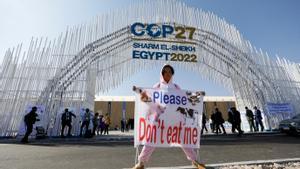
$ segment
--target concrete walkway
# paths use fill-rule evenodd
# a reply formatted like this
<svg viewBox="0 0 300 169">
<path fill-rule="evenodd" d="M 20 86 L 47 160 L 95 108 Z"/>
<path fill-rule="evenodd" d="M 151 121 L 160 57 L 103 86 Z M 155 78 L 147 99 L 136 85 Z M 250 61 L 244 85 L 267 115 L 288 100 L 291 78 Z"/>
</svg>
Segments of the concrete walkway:
<svg viewBox="0 0 300 169">
<path fill-rule="evenodd" d="M 69 144 L 67 143 L 86 144 L 90 144 L 104 142 L 134 142 L 134 132 L 135 131 L 131 130 L 124 132 L 119 131 L 121 130 L 111 130 L 110 132 L 109 130 L 109 135 L 98 135 L 92 138 L 87 138 L 76 136 L 62 138 L 57 136 L 55 137 L 48 137 L 44 139 L 39 139 L 31 138 L 29 139 L 32 144 L 36 143 L 38 144 L 45 143 L 49 144 L 50 143 L 64 143 Z M 207 141 L 220 140 L 229 141 L 236 138 L 237 134 L 235 133 L 221 134 L 217 135 L 214 133 L 204 133 L 201 137 L 201 141 Z M 266 132 L 262 132 L 244 133 L 244 136 L 260 136 L 273 135 L 277 135 L 281 133 L 277 132 L 272 132 L 264 131 Z M 19 137 L 15 138 L 11 137 L 0 137 L 0 143 L 17 143 L 22 139 Z"/>
</svg>

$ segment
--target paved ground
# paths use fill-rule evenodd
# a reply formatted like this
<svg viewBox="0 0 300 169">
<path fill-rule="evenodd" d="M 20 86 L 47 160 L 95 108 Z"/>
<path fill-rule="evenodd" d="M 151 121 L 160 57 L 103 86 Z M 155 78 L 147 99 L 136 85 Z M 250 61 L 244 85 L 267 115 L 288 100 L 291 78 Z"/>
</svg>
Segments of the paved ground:
<svg viewBox="0 0 300 169">
<path fill-rule="evenodd" d="M 135 150 L 133 147 L 132 134 L 128 133 L 127 136 L 120 136 L 116 134 L 108 137 L 99 137 L 91 139 L 80 139 L 78 138 L 64 139 L 55 138 L 37 141 L 27 145 L 20 144 L 14 139 L 0 139 L 0 169 L 54 169 L 58 168 L 71 169 L 112 169 L 129 168 L 134 164 Z M 295 137 L 278 134 L 256 134 L 254 135 L 246 135 L 240 138 L 233 135 L 222 136 L 224 135 L 215 136 L 211 135 L 203 137 L 200 155 L 203 162 L 207 164 L 255 160 L 266 160 L 284 158 L 300 158 L 300 137 Z M 153 167 L 166 166 L 170 167 L 175 166 L 186 166 L 191 164 L 186 159 L 181 149 L 177 148 L 166 149 L 160 148 L 155 151 L 148 166 Z"/>
</svg>

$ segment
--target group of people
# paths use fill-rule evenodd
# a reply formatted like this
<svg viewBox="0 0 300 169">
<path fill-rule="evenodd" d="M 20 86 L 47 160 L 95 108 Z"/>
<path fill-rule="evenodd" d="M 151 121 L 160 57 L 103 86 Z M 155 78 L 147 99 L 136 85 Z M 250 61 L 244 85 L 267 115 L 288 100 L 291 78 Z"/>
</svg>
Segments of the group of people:
<svg viewBox="0 0 300 169">
<path fill-rule="evenodd" d="M 247 120 L 249 124 L 250 128 L 250 132 L 256 131 L 255 132 L 259 131 L 259 125 L 261 129 L 261 131 L 264 131 L 264 126 L 262 120 L 263 119 L 261 111 L 255 106 L 254 107 L 254 112 L 253 114 L 252 110 L 248 109 L 248 107 L 245 107 L 246 111 L 246 114 Z"/>
<path fill-rule="evenodd" d="M 254 113 L 247 107 L 245 107 L 247 120 L 248 120 L 250 128 L 250 132 L 256 131 L 255 132 L 259 131 L 259 125 L 262 132 L 264 130 L 264 126 L 262 120 L 262 114 L 260 110 L 255 105 L 254 109 Z M 231 125 L 232 126 L 231 130 L 234 134 L 237 130 L 238 132 L 238 136 L 241 136 L 243 132 L 241 129 L 241 115 L 239 111 L 234 107 L 231 107 L 228 111 L 228 121 Z M 217 134 L 221 133 L 221 129 L 223 130 L 223 134 L 227 134 L 223 124 L 225 123 L 225 121 L 221 113 L 217 107 L 214 111 L 211 115 L 211 123 L 210 125 L 212 132 Z M 208 131 L 206 127 L 207 118 L 205 114 L 206 113 L 203 113 L 202 120 L 202 125 L 201 134 L 203 134 L 204 129 L 207 133 Z"/>
<path fill-rule="evenodd" d="M 103 115 L 99 115 L 99 113 L 95 113 L 94 116 L 91 111 L 87 108 L 86 110 L 85 108 L 85 112 L 82 119 L 79 136 L 81 137 L 83 136 L 82 133 L 84 128 L 85 130 L 84 136 L 86 137 L 90 137 L 96 135 L 109 134 L 108 130 L 111 122 L 109 115 L 107 113 L 104 117 Z M 61 130 L 61 137 L 64 137 L 64 131 L 66 126 L 68 126 L 68 136 L 71 136 L 72 122 L 72 115 L 75 119 L 76 117 L 76 115 L 71 112 L 66 108 L 63 114 L 62 113 L 61 122 L 62 127 Z M 93 126 L 92 131 L 90 128 L 89 130 L 90 122 L 92 122 Z"/>
<path fill-rule="evenodd" d="M 82 136 L 83 129 L 85 129 L 84 137 L 85 136 L 89 135 L 91 136 L 103 134 L 109 134 L 109 126 L 111 122 L 110 117 L 107 113 L 104 117 L 103 115 L 99 115 L 99 113 L 95 113 L 94 116 L 91 111 L 87 108 L 83 116 L 81 123 L 80 131 L 80 135 L 78 136 Z M 28 138 L 31 133 L 32 133 L 33 129 L 33 125 L 38 121 L 39 121 L 37 111 L 37 107 L 33 106 L 35 107 L 32 107 L 31 111 L 24 116 L 24 122 L 26 127 L 26 131 L 24 136 L 21 141 L 23 143 L 28 143 Z M 67 136 L 71 136 L 72 126 L 72 117 L 76 118 L 76 115 L 70 111 L 67 107 L 62 114 L 61 117 L 61 137 L 65 138 L 64 133 L 64 131 L 66 127 L 68 127 L 68 131 Z M 93 126 L 92 131 L 90 128 L 89 130 L 90 122 L 92 122 Z"/>
</svg>

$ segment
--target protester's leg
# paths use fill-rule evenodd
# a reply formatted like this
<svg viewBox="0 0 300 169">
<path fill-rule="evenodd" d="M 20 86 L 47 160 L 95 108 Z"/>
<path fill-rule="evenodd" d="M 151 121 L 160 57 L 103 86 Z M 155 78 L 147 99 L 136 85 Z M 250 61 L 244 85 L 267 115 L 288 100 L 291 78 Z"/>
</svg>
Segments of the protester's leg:
<svg viewBox="0 0 300 169">
<path fill-rule="evenodd" d="M 155 149 L 155 147 L 148 146 L 144 146 L 138 158 L 138 163 L 131 169 L 144 169 L 144 163 L 148 162 L 152 154 Z"/>
<path fill-rule="evenodd" d="M 232 133 L 235 133 L 235 123 L 232 123 L 232 130 L 231 128 Z"/>
<path fill-rule="evenodd" d="M 248 120 L 249 128 L 250 128 L 250 132 L 253 132 L 252 127 L 251 120 Z"/>
<path fill-rule="evenodd" d="M 102 125 L 100 129 L 100 133 L 102 136 L 104 129 Z"/>
<path fill-rule="evenodd" d="M 255 124 L 254 125 L 254 120 L 251 121 L 252 125 L 252 126 L 255 132 L 257 130 Z"/>
<path fill-rule="evenodd" d="M 255 124 L 254 125 L 254 120 L 252 120 L 252 126 L 254 131 L 256 131 L 257 130 Z"/>
<path fill-rule="evenodd" d="M 124 132 L 124 121 L 122 119 L 121 124 L 121 132 Z"/>
<path fill-rule="evenodd" d="M 92 134 L 95 135 L 96 135 L 96 127 L 97 127 L 94 123 L 93 125 L 93 129 Z"/>
<path fill-rule="evenodd" d="M 149 146 L 144 146 L 138 158 L 139 163 L 140 162 L 144 162 L 142 163 L 148 162 L 151 156 L 155 149 L 155 147 Z"/>
<path fill-rule="evenodd" d="M 261 127 L 261 131 L 264 131 L 264 126 L 262 120 L 260 120 L 259 123 Z"/>
<path fill-rule="evenodd" d="M 33 129 L 33 125 L 27 125 L 26 124 L 27 128 L 26 132 L 22 140 L 21 141 L 25 143 L 29 142 L 28 141 L 28 138 L 31 133 Z"/>
<path fill-rule="evenodd" d="M 72 124 L 70 123 L 68 123 L 68 136 L 71 136 Z"/>
<path fill-rule="evenodd" d="M 216 128 L 216 133 L 218 136 L 220 129 L 220 124 L 219 123 L 214 126 L 216 126 L 215 130 Z"/>
<path fill-rule="evenodd" d="M 106 128 L 107 132 L 106 130 L 108 136 L 109 134 L 109 125 L 107 125 Z"/>
<path fill-rule="evenodd" d="M 182 149 L 184 152 L 188 160 L 193 161 L 197 160 L 197 155 L 194 149 L 195 148 L 186 148 L 182 147 Z"/>
<path fill-rule="evenodd" d="M 88 122 L 90 121 L 86 122 L 85 130 L 85 134 L 86 134 L 89 128 L 89 126 L 90 122 Z"/>
<path fill-rule="evenodd" d="M 205 169 L 205 165 L 198 162 L 197 159 L 197 154 L 194 148 L 186 148 L 182 147 L 182 149 L 184 152 L 188 160 L 190 160 L 194 166 L 195 166 L 199 169 Z"/>
<path fill-rule="evenodd" d="M 221 124 L 222 130 L 223 130 L 223 134 L 226 134 L 226 132 L 223 124 Z"/>
<path fill-rule="evenodd" d="M 252 119 L 251 124 L 251 128 L 253 129 L 251 129 L 254 133 L 256 130 L 256 128 L 254 124 L 254 121 Z"/>
<path fill-rule="evenodd" d="M 80 128 L 80 136 L 82 136 L 82 131 L 85 124 L 85 121 L 83 121 Z"/>
<path fill-rule="evenodd" d="M 203 134 L 203 130 L 206 129 L 206 131 L 207 131 L 206 127 L 204 123 L 202 123 L 201 134 L 202 135 Z"/>
<path fill-rule="evenodd" d="M 64 131 L 66 124 L 64 123 L 62 123 L 61 133 L 61 137 L 65 136 L 64 135 Z"/>
<path fill-rule="evenodd" d="M 208 131 L 208 130 L 205 124 L 204 123 L 204 128 L 207 133 Z"/>
<path fill-rule="evenodd" d="M 259 131 L 259 123 L 257 119 L 256 122 L 255 120 L 256 131 Z"/>
<path fill-rule="evenodd" d="M 241 127 L 241 123 L 238 123 L 237 125 L 237 129 L 239 134 L 237 135 L 241 136 L 243 132 L 242 133 Z"/>
<path fill-rule="evenodd" d="M 108 125 L 105 125 L 104 131 L 104 135 L 107 134 L 108 134 Z"/>
</svg>

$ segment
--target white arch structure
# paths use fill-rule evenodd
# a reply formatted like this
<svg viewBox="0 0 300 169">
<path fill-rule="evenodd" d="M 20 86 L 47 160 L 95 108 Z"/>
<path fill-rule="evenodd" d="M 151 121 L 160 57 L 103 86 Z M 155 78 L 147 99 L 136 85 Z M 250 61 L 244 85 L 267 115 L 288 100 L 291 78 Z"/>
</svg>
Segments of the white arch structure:
<svg viewBox="0 0 300 169">
<path fill-rule="evenodd" d="M 300 111 L 299 97 L 300 93 L 300 68 L 298 64 L 282 59 L 273 60 L 267 54 L 253 47 L 249 41 L 245 40 L 236 28 L 222 19 L 211 13 L 205 12 L 200 9 L 193 8 L 175 0 L 154 1 L 144 0 L 137 4 L 133 4 L 126 9 L 116 11 L 97 17 L 88 24 L 84 24 L 70 28 L 56 39 L 50 40 L 46 38 L 33 38 L 26 52 L 22 52 L 22 44 L 12 49 L 8 49 L 0 69 L 0 94 L 1 102 L 0 117 L 1 121 L 0 136 L 14 136 L 18 130 L 23 117 L 25 106 L 39 104 L 45 106 L 45 111 L 42 118 L 44 127 L 47 129 L 48 135 L 59 135 L 59 121 L 57 117 L 57 111 L 63 107 L 73 107 L 79 109 L 83 107 L 93 108 L 95 94 L 115 88 L 122 83 L 124 79 L 131 77 L 136 72 L 151 68 L 159 63 L 163 65 L 164 61 L 132 59 L 132 44 L 136 40 L 130 31 L 130 25 L 135 22 L 152 23 L 168 23 L 173 25 L 192 26 L 196 28 L 194 39 L 189 41 L 197 48 L 196 53 L 199 57 L 196 63 L 170 62 L 172 64 L 197 73 L 207 79 L 220 84 L 233 91 L 236 98 L 238 108 L 244 111 L 244 106 L 252 107 L 256 105 L 264 109 L 266 102 L 279 103 L 291 103 L 296 112 Z M 267 116 L 269 126 L 273 128 L 281 117 L 273 116 Z M 73 130 L 78 131 L 78 125 L 73 126 L 77 126 Z M 74 123 L 79 123 L 78 117 Z M 172 37 L 167 39 L 171 41 Z"/>
</svg>

